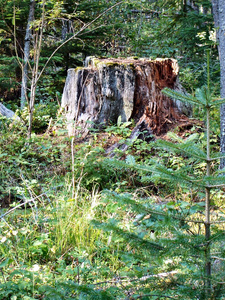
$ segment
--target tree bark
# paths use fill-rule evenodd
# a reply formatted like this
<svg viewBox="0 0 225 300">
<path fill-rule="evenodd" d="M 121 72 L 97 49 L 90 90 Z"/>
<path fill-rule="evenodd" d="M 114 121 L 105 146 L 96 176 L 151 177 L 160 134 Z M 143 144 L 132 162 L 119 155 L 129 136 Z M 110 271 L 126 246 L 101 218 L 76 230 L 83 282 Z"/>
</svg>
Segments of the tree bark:
<svg viewBox="0 0 225 300">
<path fill-rule="evenodd" d="M 219 3 L 218 1 L 220 0 L 212 0 L 212 9 L 214 21 L 215 27 L 217 31 L 217 38 L 219 38 L 218 34 L 219 20 Z"/>
<path fill-rule="evenodd" d="M 220 84 L 221 84 L 220 88 L 221 98 L 225 98 L 225 81 L 224 83 L 225 77 L 225 2 L 221 0 L 219 2 L 219 45 L 220 51 L 219 49 L 220 57 Z M 221 134 L 221 141 L 220 145 L 222 154 L 224 154 L 225 152 L 225 104 L 222 104 L 220 110 L 220 120 L 221 126 L 220 130 Z M 225 167 L 225 159 L 222 159 L 220 165 L 222 169 Z"/>
<path fill-rule="evenodd" d="M 76 134 L 76 127 L 79 126 L 83 132 L 87 131 L 90 126 L 106 125 L 110 123 L 116 123 L 119 117 L 123 123 L 133 118 L 137 124 L 142 119 L 155 135 L 159 135 L 166 132 L 173 126 L 175 126 L 177 120 L 183 117 L 183 110 L 190 111 L 190 107 L 187 107 L 181 103 L 171 100 L 161 92 L 163 88 L 167 87 L 178 90 L 181 88 L 178 79 L 178 74 L 179 68 L 176 60 L 170 59 L 159 59 L 155 60 L 141 59 L 137 60 L 133 59 L 99 59 L 91 57 L 86 60 L 86 68 L 69 69 L 62 97 L 62 103 L 68 122 L 68 128 L 70 136 Z"/>
<path fill-rule="evenodd" d="M 212 4 L 214 20 L 217 33 L 218 48 L 220 64 L 220 94 L 221 98 L 225 98 L 225 1 L 223 0 L 212 0 Z M 222 104 L 220 110 L 220 149 L 222 154 L 225 154 L 225 104 Z M 220 162 L 220 167 L 222 170 L 225 166 L 225 159 L 223 158 Z"/>
<path fill-rule="evenodd" d="M 28 73 L 28 69 L 30 52 L 31 32 L 31 24 L 34 19 L 35 3 L 35 2 L 36 1 L 32 0 L 30 2 L 30 8 L 29 13 L 27 26 L 26 31 L 24 47 L 24 60 L 22 74 L 22 78 L 21 97 L 21 104 L 20 102 L 21 109 L 24 107 L 27 101 L 27 91 Z"/>
</svg>

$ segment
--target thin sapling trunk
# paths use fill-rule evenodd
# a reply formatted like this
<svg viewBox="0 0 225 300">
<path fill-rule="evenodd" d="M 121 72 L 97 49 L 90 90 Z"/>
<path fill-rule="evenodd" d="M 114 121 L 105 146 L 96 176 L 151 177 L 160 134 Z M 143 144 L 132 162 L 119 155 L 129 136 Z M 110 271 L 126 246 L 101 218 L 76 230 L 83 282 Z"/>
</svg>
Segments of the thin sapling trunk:
<svg viewBox="0 0 225 300">
<path fill-rule="evenodd" d="M 210 188 L 206 186 L 205 193 L 205 238 L 206 242 L 205 257 L 205 270 L 206 278 L 205 285 L 206 299 L 210 299 L 211 295 L 211 264 L 210 243 L 210 234 L 211 236 L 210 229 Z M 210 121 L 209 114 L 209 108 L 207 108 L 207 176 L 210 176 L 210 130 L 209 119 Z"/>
<path fill-rule="evenodd" d="M 24 46 L 24 62 L 22 68 L 22 81 L 21 94 L 21 98 L 20 105 L 21 109 L 23 109 L 28 99 L 27 97 L 27 93 L 28 73 L 29 60 L 30 52 L 31 35 L 32 31 L 31 24 L 33 22 L 34 18 L 35 4 L 35 0 L 31 0 L 27 26 L 26 31 Z"/>
<path fill-rule="evenodd" d="M 211 236 L 210 229 L 210 187 L 206 187 L 205 192 L 205 237 L 206 241 L 205 258 L 205 266 L 206 280 L 205 285 L 206 299 L 210 299 L 211 295 L 211 263 L 210 242 L 210 234 Z M 206 174 L 209 178 L 210 174 L 210 163 L 211 165 L 210 158 L 210 111 L 209 100 L 212 100 L 206 97 L 206 124 L 207 146 L 207 174 Z M 209 56 L 210 54 L 208 50 L 207 53 L 207 82 L 208 92 L 210 89 L 210 84 L 209 65 Z"/>
<path fill-rule="evenodd" d="M 40 57 L 42 42 L 43 30 L 44 26 L 45 14 L 45 1 L 43 1 L 43 5 L 42 14 L 41 25 L 40 23 L 39 28 L 36 33 L 36 38 L 35 45 L 34 50 L 35 48 L 34 57 L 34 65 L 32 71 L 32 75 L 31 88 L 29 106 L 29 121 L 28 132 L 28 136 L 29 140 L 31 138 L 32 126 L 34 107 L 35 103 L 36 89 L 39 75 L 38 73 Z"/>
</svg>

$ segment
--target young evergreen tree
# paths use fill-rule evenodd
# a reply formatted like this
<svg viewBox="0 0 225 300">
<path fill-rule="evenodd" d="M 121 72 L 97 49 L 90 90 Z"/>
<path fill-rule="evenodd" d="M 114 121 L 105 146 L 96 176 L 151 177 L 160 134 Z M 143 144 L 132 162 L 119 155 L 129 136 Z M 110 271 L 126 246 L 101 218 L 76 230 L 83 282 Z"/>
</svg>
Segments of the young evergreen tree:
<svg viewBox="0 0 225 300">
<path fill-rule="evenodd" d="M 107 192 L 106 198 L 116 206 L 118 210 L 122 208 L 131 211 L 136 217 L 130 230 L 124 231 L 118 220 L 107 224 L 95 222 L 94 224 L 123 238 L 130 246 L 132 250 L 129 254 L 132 261 L 132 251 L 136 253 L 136 249 L 142 249 L 143 253 L 150 253 L 138 264 L 144 266 L 140 276 L 145 277 L 149 286 L 139 287 L 139 291 L 134 297 L 144 297 L 156 295 L 164 297 L 181 297 L 185 299 L 222 299 L 225 295 L 225 290 L 220 284 L 224 275 L 221 270 L 213 273 L 211 269 L 212 259 L 211 249 L 217 249 L 221 256 L 216 258 L 223 261 L 223 252 L 219 251 L 224 232 L 220 228 L 219 223 L 224 221 L 224 213 L 220 220 L 211 217 L 212 201 L 211 196 L 213 191 L 225 186 L 223 177 L 219 176 L 218 171 L 213 173 L 211 165 L 222 156 L 218 153 L 212 153 L 210 143 L 210 112 L 213 108 L 222 104 L 225 100 L 212 98 L 209 84 L 196 91 L 195 96 L 186 95 L 167 89 L 163 90 L 167 96 L 202 107 L 206 117 L 206 141 L 200 142 L 197 134 L 192 134 L 185 140 L 175 135 L 170 135 L 174 142 L 160 140 L 153 142 L 152 147 L 163 149 L 172 153 L 192 158 L 192 165 L 182 167 L 177 169 L 169 168 L 157 162 L 153 159 L 144 164 L 136 164 L 134 156 L 129 155 L 125 161 L 121 161 L 113 159 L 106 159 L 106 165 L 115 168 L 130 170 L 129 172 L 135 171 L 148 183 L 152 181 L 169 182 L 171 187 L 179 185 L 181 189 L 190 189 L 199 195 L 198 201 L 188 203 L 182 200 L 165 202 L 162 206 L 150 199 L 139 199 L 128 194 L 120 194 L 113 192 Z M 166 290 L 159 284 L 163 263 L 169 259 L 171 263 L 171 271 L 176 273 L 175 279 Z M 194 166 L 199 164 L 206 165 L 205 173 L 200 176 L 194 173 Z M 150 231 L 159 231 L 156 240 L 152 240 Z M 146 259 L 153 270 L 146 269 Z M 199 226 L 199 232 L 195 233 L 195 226 Z M 145 239 L 140 233 L 145 232 Z M 204 198 L 204 203 L 199 199 Z M 202 216 L 203 208 L 205 217 Z M 166 276 L 171 276 L 168 272 Z"/>
<path fill-rule="evenodd" d="M 166 95 L 170 96 L 185 102 L 185 101 L 196 105 L 200 105 L 204 110 L 206 114 L 206 153 L 202 153 L 198 151 L 198 157 L 206 163 L 206 173 L 204 177 L 198 179 L 202 180 L 202 185 L 205 189 L 205 219 L 204 223 L 205 229 L 205 273 L 206 277 L 205 282 L 205 295 L 206 299 L 212 299 L 212 283 L 211 279 L 212 275 L 211 270 L 211 256 L 210 252 L 211 246 L 211 220 L 210 216 L 211 204 L 211 190 L 216 188 L 225 186 L 224 179 L 218 176 L 212 176 L 211 171 L 211 164 L 214 160 L 218 160 L 220 154 L 216 153 L 213 157 L 210 150 L 210 112 L 215 106 L 219 106 L 225 102 L 225 100 L 213 99 L 211 95 L 208 80 L 208 86 L 204 86 L 200 89 L 196 91 L 196 95 L 195 98 L 185 96 L 166 89 L 165 90 Z M 190 149 L 183 149 L 185 154 L 192 153 L 196 153 L 197 148 L 193 147 L 187 147 Z M 192 179 L 189 180 L 193 183 Z M 172 145 L 171 149 L 174 147 Z"/>
</svg>

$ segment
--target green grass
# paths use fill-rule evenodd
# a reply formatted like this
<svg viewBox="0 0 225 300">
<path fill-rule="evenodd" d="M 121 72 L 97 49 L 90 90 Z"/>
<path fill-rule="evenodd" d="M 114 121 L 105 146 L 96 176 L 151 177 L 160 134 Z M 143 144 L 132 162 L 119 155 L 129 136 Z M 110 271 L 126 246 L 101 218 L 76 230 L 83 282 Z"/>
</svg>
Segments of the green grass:
<svg viewBox="0 0 225 300">
<path fill-rule="evenodd" d="M 185 166 L 190 165 L 185 170 L 192 176 L 201 176 L 206 168 L 193 158 L 178 154 L 173 154 L 155 147 L 155 143 L 148 144 L 144 141 L 137 141 L 124 153 L 118 153 L 115 160 L 106 159 L 104 149 L 112 138 L 126 138 L 127 126 L 123 134 L 123 129 L 111 126 L 106 133 L 95 132 L 85 141 L 75 140 L 72 159 L 70 139 L 64 135 L 64 128 L 51 136 L 47 135 L 33 135 L 31 142 L 27 145 L 25 131 L 15 126 L 2 131 L 1 149 L 2 195 L 4 199 L 11 197 L 9 207 L 2 207 L 0 223 L 0 299 L 150 299 L 171 298 L 176 299 L 204 299 L 204 247 L 198 245 L 204 245 L 204 229 L 202 224 L 187 222 L 186 219 L 201 221 L 204 217 L 204 194 L 195 188 L 191 188 L 165 181 L 162 177 L 153 174 L 154 160 L 162 164 L 173 172 L 180 172 Z M 224 255 L 221 245 L 224 235 L 224 224 L 212 225 L 213 255 L 223 259 L 219 262 L 223 264 Z M 224 190 L 212 192 L 213 209 L 212 221 L 224 220 Z M 224 290 L 220 283 L 225 271 L 222 264 L 213 277 L 214 299 L 223 299 Z M 214 164 L 213 170 L 218 169 L 218 164 Z M 190 131 L 185 136 L 194 133 Z"/>
<path fill-rule="evenodd" d="M 77 199 L 70 199 L 66 189 L 57 194 L 59 196 L 49 203 L 48 198 L 37 196 L 31 203 L 32 209 L 29 204 L 25 206 L 17 208 L 0 220 L 0 239 L 1 267 L 2 275 L 0 279 L 1 284 L 0 291 L 0 299 L 10 299 L 13 295 L 18 297 L 17 299 L 26 299 L 22 296 L 33 296 L 39 293 L 43 285 L 49 285 L 53 289 L 57 282 L 61 283 L 70 280 L 75 283 L 84 284 L 91 283 L 100 279 L 104 280 L 106 275 L 113 274 L 113 270 L 118 262 L 113 254 L 114 245 L 111 247 L 107 247 L 109 238 L 102 230 L 93 228 L 89 223 L 93 218 L 100 219 L 106 219 L 107 215 L 99 203 L 100 193 L 96 190 L 90 192 L 81 188 L 77 193 Z M 97 268 L 101 253 L 108 263 L 101 270 Z"/>
</svg>

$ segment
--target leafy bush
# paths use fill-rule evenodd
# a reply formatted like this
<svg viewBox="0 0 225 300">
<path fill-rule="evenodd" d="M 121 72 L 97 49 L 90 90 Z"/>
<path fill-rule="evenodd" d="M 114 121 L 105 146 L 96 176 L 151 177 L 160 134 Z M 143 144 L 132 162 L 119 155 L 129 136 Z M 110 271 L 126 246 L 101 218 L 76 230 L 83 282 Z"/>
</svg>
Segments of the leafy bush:
<svg viewBox="0 0 225 300">
<path fill-rule="evenodd" d="M 56 118 L 56 115 L 59 108 L 58 104 L 55 103 L 57 102 L 51 102 L 47 104 L 42 103 L 38 104 L 35 105 L 34 110 L 33 117 L 32 128 L 35 133 L 43 133 L 48 127 L 51 118 L 54 119 Z M 29 117 L 28 108 L 26 107 L 20 112 L 20 116 L 25 123 L 26 124 L 28 124 Z"/>
<path fill-rule="evenodd" d="M 31 140 L 27 143 L 27 134 L 26 127 L 20 124 L 22 122 L 9 123 L 9 121 L 2 118 L 0 121 L 1 130 L 0 149 L 0 164 L 1 168 L 0 175 L 1 181 L 0 190 L 1 198 L 7 202 L 13 202 L 15 198 L 20 199 L 27 196 L 28 191 L 27 188 L 28 187 L 38 193 L 44 188 L 48 188 L 49 181 L 52 181 L 55 175 L 59 175 L 58 179 L 64 174 L 66 168 L 70 169 L 69 163 L 63 153 L 66 147 L 67 139 L 61 138 L 63 143 L 52 143 L 50 136 L 39 136 L 33 135 Z M 53 167 L 53 162 L 55 166 Z"/>
</svg>

